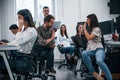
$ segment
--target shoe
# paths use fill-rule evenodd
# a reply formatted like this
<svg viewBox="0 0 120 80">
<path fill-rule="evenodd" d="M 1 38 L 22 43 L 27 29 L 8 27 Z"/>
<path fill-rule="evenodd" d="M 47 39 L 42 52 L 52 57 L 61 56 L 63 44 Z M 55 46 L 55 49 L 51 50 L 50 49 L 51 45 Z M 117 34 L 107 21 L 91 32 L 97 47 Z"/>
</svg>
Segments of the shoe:
<svg viewBox="0 0 120 80">
<path fill-rule="evenodd" d="M 97 80 L 103 80 L 105 79 L 101 76 L 99 76 L 99 74 L 95 72 L 93 75 Z"/>
<path fill-rule="evenodd" d="M 55 73 L 56 73 L 56 71 L 53 67 L 51 70 L 50 68 L 50 72 Z"/>
<path fill-rule="evenodd" d="M 96 80 L 104 80 L 104 78 L 100 76 L 96 78 L 98 79 Z"/>
</svg>

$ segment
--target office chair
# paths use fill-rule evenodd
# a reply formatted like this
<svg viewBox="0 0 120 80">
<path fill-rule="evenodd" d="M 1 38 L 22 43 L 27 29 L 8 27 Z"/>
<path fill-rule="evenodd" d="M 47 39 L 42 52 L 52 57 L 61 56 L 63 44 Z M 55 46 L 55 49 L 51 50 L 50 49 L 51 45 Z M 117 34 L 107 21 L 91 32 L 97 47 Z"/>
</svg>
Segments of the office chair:
<svg viewBox="0 0 120 80">
<path fill-rule="evenodd" d="M 31 78 L 35 78 L 39 77 L 42 78 L 40 77 L 45 78 L 42 80 L 47 80 L 48 77 L 52 77 L 52 80 L 56 80 L 56 77 L 53 75 L 48 72 L 50 71 L 43 71 L 43 67 L 42 66 L 44 65 L 41 65 L 43 60 L 44 62 L 45 60 L 46 59 L 41 56 L 40 55 L 40 50 L 36 47 L 39 47 L 39 45 L 35 44 L 33 47 L 32 51 L 32 55 L 34 58 L 34 60 L 37 66 L 36 67 L 36 74 L 32 75 Z"/>
<path fill-rule="evenodd" d="M 63 60 L 62 65 L 61 63 L 58 67 L 58 69 L 61 69 L 63 67 L 67 67 L 67 69 L 72 69 L 72 65 L 74 65 L 70 63 L 72 63 L 72 58 L 74 54 L 75 53 L 72 54 L 70 59 L 68 59 L 67 53 L 64 49 L 63 46 L 59 45 L 57 45 L 58 50 L 60 53 L 65 55 L 65 60 Z"/>
<path fill-rule="evenodd" d="M 54 75 L 50 75 L 49 72 L 43 73 L 42 72 L 41 67 L 40 63 L 41 65 L 42 58 L 37 55 L 40 54 L 35 52 L 36 50 L 35 49 L 38 38 L 37 38 L 32 49 L 31 54 L 27 55 L 29 54 L 19 53 L 19 55 L 10 55 L 12 56 L 12 60 L 11 61 L 15 66 L 15 67 L 12 71 L 15 73 L 17 78 L 15 79 L 20 80 L 22 80 L 22 78 L 20 77 L 25 76 L 24 80 L 31 80 L 35 78 L 38 78 L 42 80 L 47 80 L 48 77 L 53 77 L 53 80 L 56 80 L 56 77 Z M 27 62 L 27 63 L 22 64 L 27 66 L 24 68 L 19 68 L 20 61 L 16 61 L 18 60 L 15 60 L 21 58 L 25 58 L 23 59 L 25 60 L 20 62 Z"/>
<path fill-rule="evenodd" d="M 85 50 L 85 48 L 86 47 L 85 44 L 87 44 L 87 42 L 84 43 L 84 46 L 79 47 L 80 45 L 78 45 L 79 44 L 78 41 L 76 39 L 78 39 L 78 38 L 75 37 L 75 36 L 73 36 L 71 37 L 72 41 L 73 41 L 75 48 L 75 54 L 78 57 L 78 60 L 77 61 L 76 69 L 73 71 L 75 75 L 77 75 L 77 72 L 81 72 L 80 76 L 81 75 L 81 77 L 83 77 L 83 74 L 89 70 L 86 69 L 86 67 L 82 61 L 82 57 L 81 54 L 83 50 Z M 79 39 L 79 41 L 81 40 Z M 84 38 L 83 38 L 84 39 Z M 85 40 L 84 40 L 85 41 Z M 82 68 L 82 69 L 81 69 Z"/>
<path fill-rule="evenodd" d="M 27 54 L 19 52 L 19 54 L 15 55 L 16 54 L 11 54 L 11 58 L 12 57 L 10 61 L 10 63 L 13 63 L 9 66 L 11 66 L 11 69 L 13 64 L 15 65 L 12 71 L 16 74 L 16 76 L 15 80 L 22 80 L 22 78 L 20 77 L 25 76 L 24 80 L 32 80 L 32 78 L 39 78 L 43 80 L 47 80 L 47 78 L 46 74 L 40 74 L 42 73 L 38 74 L 37 71 L 38 69 L 37 68 L 38 64 L 37 66 L 37 60 L 39 60 L 40 62 L 41 58 L 37 57 L 37 54 L 39 54 L 34 52 L 34 48 L 37 42 L 38 38 L 37 38 L 34 44 L 32 49 L 31 54 Z M 20 69 L 19 65 L 21 64 L 21 66 L 25 66 L 26 67 L 21 67 Z M 21 59 L 21 58 L 23 58 L 22 62 Z"/>
</svg>

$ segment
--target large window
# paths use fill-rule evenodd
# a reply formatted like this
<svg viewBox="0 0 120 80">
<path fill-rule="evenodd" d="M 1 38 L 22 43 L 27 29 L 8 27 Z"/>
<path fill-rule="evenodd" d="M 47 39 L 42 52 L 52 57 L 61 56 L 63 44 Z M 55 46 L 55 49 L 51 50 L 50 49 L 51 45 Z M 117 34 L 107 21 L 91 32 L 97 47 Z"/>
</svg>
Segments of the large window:
<svg viewBox="0 0 120 80">
<path fill-rule="evenodd" d="M 41 17 L 43 15 L 42 12 L 44 6 L 48 6 L 50 10 L 50 14 L 53 14 L 53 3 L 52 5 L 53 1 L 52 3 L 53 0 L 37 0 L 37 17 Z"/>
<path fill-rule="evenodd" d="M 25 8 L 30 10 L 32 14 L 34 20 L 38 19 L 37 18 L 42 16 L 42 10 L 44 6 L 48 6 L 50 10 L 50 14 L 53 14 L 53 3 L 52 5 L 53 1 L 54 0 L 16 0 L 16 12 L 17 12 L 21 9 L 25 9 Z"/>
<path fill-rule="evenodd" d="M 16 12 L 17 12 L 21 9 L 25 9 L 25 8 L 30 10 L 31 14 L 32 12 L 33 19 L 35 15 L 34 14 L 34 0 L 16 0 Z"/>
</svg>

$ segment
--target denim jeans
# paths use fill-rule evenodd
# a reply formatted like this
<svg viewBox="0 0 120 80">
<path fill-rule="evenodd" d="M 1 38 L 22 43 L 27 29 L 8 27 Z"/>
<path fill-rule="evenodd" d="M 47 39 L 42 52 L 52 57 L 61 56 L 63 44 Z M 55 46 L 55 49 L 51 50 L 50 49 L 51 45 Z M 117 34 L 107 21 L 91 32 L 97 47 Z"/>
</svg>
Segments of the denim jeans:
<svg viewBox="0 0 120 80">
<path fill-rule="evenodd" d="M 42 61 L 41 65 L 44 66 L 45 64 L 44 65 L 44 60 L 46 60 L 46 69 L 52 69 L 54 66 L 54 51 L 53 53 L 54 48 L 52 48 L 48 50 L 47 49 L 43 51 L 42 50 L 39 56 L 42 57 L 43 61 L 42 59 L 41 63 Z"/>
<path fill-rule="evenodd" d="M 38 53 L 38 56 L 43 59 L 41 61 L 41 66 L 45 67 L 44 66 L 45 62 L 44 62 L 46 59 L 46 69 L 52 69 L 54 66 L 54 48 L 52 48 L 44 46 L 36 45 L 34 48 L 34 52 Z"/>
<path fill-rule="evenodd" d="M 68 54 L 73 55 L 74 51 L 74 47 L 63 47 L 60 51 L 60 52 L 65 53 L 70 53 Z"/>
<path fill-rule="evenodd" d="M 91 52 L 91 50 L 87 50 L 86 52 L 86 50 L 82 52 L 82 57 L 83 61 L 91 73 L 95 72 L 95 71 L 92 64 L 91 57 L 94 56 L 95 56 L 96 62 L 98 65 L 99 67 L 100 65 L 100 67 L 105 74 L 105 75 L 107 79 L 108 80 L 112 80 L 112 77 L 108 67 L 107 66 L 104 62 L 105 56 L 105 52 L 103 48 L 97 48 L 96 50 L 92 50 Z"/>
</svg>

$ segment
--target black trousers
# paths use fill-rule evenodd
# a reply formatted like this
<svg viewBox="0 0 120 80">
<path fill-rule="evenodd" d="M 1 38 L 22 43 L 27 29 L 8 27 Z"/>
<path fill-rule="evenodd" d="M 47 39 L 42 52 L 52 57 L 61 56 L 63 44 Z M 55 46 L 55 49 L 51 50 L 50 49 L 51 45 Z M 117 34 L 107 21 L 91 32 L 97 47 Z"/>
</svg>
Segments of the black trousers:
<svg viewBox="0 0 120 80">
<path fill-rule="evenodd" d="M 52 69 L 54 66 L 54 52 L 53 54 L 54 48 L 52 48 L 44 46 L 37 45 L 34 47 L 34 51 L 39 54 L 38 55 L 41 59 L 42 57 L 41 65 L 44 66 L 44 62 L 46 59 L 46 69 Z"/>
</svg>

